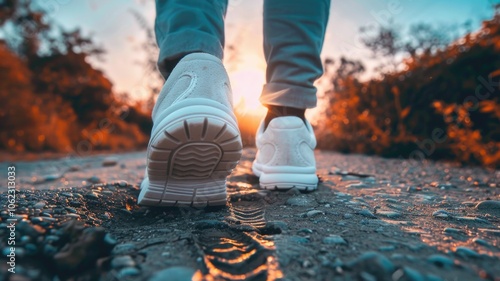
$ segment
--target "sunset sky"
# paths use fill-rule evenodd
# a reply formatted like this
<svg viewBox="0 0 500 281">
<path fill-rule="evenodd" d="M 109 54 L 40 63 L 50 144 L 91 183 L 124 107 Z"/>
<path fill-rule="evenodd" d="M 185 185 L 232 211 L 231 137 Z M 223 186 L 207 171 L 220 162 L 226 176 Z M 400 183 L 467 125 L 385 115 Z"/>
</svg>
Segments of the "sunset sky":
<svg viewBox="0 0 500 281">
<path fill-rule="evenodd" d="M 135 10 L 143 14 L 153 26 L 155 14 L 154 2 L 146 0 L 92 0 L 86 1 L 64 0 L 42 1 L 50 4 L 51 15 L 55 21 L 67 28 L 81 27 L 85 35 L 92 35 L 96 42 L 105 48 L 107 53 L 103 62 L 92 62 L 103 70 L 112 81 L 117 92 L 128 92 L 137 97 L 143 95 L 143 85 L 148 78 L 139 63 L 145 57 L 139 46 L 144 40 L 144 33 L 130 11 Z M 425 22 L 436 24 L 462 23 L 468 20 L 472 20 L 472 29 L 476 29 L 482 20 L 494 14 L 491 8 L 493 3 L 499 3 L 500 0 L 353 0 L 346 1 L 333 0 L 327 34 L 322 56 L 335 58 L 344 55 L 355 58 L 368 59 L 368 52 L 359 46 L 358 31 L 361 26 L 381 24 L 381 15 L 391 15 L 395 23 L 404 27 L 412 23 Z M 247 103 L 255 104 L 261 88 L 260 84 L 264 82 L 264 72 L 265 66 L 262 48 L 262 0 L 231 0 L 226 20 L 226 46 L 233 45 L 245 55 L 237 62 L 227 62 L 235 91 L 236 101 L 245 98 Z M 390 2 L 401 3 L 401 12 L 391 14 L 388 8 Z M 251 81 L 253 86 L 249 89 L 247 81 Z"/>
</svg>

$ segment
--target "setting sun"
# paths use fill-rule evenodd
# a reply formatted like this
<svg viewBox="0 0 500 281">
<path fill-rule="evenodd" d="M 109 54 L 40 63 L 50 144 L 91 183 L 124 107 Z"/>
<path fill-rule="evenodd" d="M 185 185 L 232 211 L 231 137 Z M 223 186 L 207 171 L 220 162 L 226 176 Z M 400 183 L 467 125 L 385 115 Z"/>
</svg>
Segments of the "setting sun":
<svg viewBox="0 0 500 281">
<path fill-rule="evenodd" d="M 265 72 L 257 67 L 249 67 L 247 68 L 243 68 L 229 73 L 230 78 L 233 91 L 233 96 L 235 109 L 241 113 L 247 113 L 257 115 L 263 115 L 266 111 L 265 106 L 264 108 L 258 100 L 265 82 Z"/>
</svg>

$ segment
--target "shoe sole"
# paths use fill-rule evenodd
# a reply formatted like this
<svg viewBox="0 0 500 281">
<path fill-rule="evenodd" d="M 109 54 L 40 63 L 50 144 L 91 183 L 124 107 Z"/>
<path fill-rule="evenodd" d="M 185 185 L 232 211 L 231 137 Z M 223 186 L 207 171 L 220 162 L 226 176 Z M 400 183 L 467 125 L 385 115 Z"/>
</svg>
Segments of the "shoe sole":
<svg viewBox="0 0 500 281">
<path fill-rule="evenodd" d="M 292 167 L 294 168 L 286 167 L 272 167 L 272 170 L 289 169 L 293 169 L 293 173 L 288 173 L 272 171 L 267 172 L 261 171 L 267 169 L 264 167 L 258 169 L 254 161 L 252 168 L 255 175 L 259 177 L 259 182 L 260 188 L 270 190 L 285 190 L 293 188 L 304 191 L 312 191 L 317 189 L 318 181 L 319 181 L 317 175 L 314 173 L 310 173 L 311 167 Z"/>
<path fill-rule="evenodd" d="M 198 207 L 226 205 L 226 178 L 237 164 L 240 159 L 242 151 L 241 137 L 237 125 L 232 116 L 219 108 L 207 105 L 191 105 L 179 109 L 168 115 L 157 127 L 148 147 L 147 166 L 147 176 L 141 185 L 141 192 L 138 198 L 138 204 L 153 206 L 189 206 Z"/>
</svg>

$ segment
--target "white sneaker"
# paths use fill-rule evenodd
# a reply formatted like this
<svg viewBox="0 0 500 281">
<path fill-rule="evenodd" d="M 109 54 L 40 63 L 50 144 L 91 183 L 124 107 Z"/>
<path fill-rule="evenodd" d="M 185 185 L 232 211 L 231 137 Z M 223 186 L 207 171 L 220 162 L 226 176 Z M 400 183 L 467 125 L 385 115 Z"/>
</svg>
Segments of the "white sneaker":
<svg viewBox="0 0 500 281">
<path fill-rule="evenodd" d="M 210 206 L 226 204 L 226 178 L 239 161 L 242 151 L 242 144 L 237 122 L 232 109 L 232 95 L 228 77 L 220 59 L 212 55 L 201 53 L 195 53 L 186 56 L 180 61 L 171 74 L 162 89 L 152 112 L 153 127 L 147 153 L 147 165 L 145 178 L 141 185 L 141 190 L 137 204 L 155 206 Z"/>
<path fill-rule="evenodd" d="M 256 136 L 257 155 L 252 167 L 254 174 L 259 177 L 261 189 L 289 189 L 294 187 L 300 190 L 310 191 L 317 189 L 318 179 L 316 172 L 316 166 L 314 152 L 316 141 L 312 127 L 307 120 L 305 125 L 303 120 L 297 117 L 287 117 L 273 118 L 264 132 L 264 122 L 261 123 Z"/>
</svg>

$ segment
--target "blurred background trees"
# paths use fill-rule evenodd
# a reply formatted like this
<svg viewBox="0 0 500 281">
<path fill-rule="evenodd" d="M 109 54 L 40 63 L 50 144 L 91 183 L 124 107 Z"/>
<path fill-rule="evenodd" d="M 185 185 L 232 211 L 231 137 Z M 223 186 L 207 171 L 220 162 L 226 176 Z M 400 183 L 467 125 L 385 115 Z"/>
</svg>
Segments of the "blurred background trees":
<svg viewBox="0 0 500 281">
<path fill-rule="evenodd" d="M 112 84 L 100 70 L 94 68 L 88 61 L 89 56 L 102 56 L 104 50 L 95 45 L 91 38 L 83 36 L 79 30 L 67 31 L 60 28 L 50 20 L 42 9 L 36 9 L 30 0 L 7 0 L 0 3 L 0 30 L 4 35 L 5 40 L 0 40 L 0 98 L 2 102 L 0 106 L 0 148 L 12 151 L 53 151 L 86 153 L 101 149 L 134 149 L 145 146 L 151 125 L 147 113 L 141 111 L 138 106 L 130 105 L 118 100 L 112 89 Z"/>
<path fill-rule="evenodd" d="M 446 30 L 423 24 L 412 26 L 404 34 L 393 26 L 383 26 L 376 30 L 362 30 L 362 41 L 382 63 L 377 69 L 376 77 L 363 82 L 360 78 L 365 68 L 361 62 L 341 58 L 339 62 L 327 61 L 327 76 L 334 88 L 327 95 L 329 105 L 325 119 L 326 125 L 319 139 L 320 147 L 348 152 L 375 154 L 391 157 L 409 157 L 416 160 L 445 158 L 458 160 L 464 163 L 473 163 L 500 167 L 500 4 L 493 18 L 484 22 L 481 28 L 462 37 L 451 37 Z"/>
</svg>

